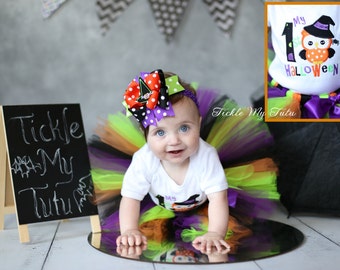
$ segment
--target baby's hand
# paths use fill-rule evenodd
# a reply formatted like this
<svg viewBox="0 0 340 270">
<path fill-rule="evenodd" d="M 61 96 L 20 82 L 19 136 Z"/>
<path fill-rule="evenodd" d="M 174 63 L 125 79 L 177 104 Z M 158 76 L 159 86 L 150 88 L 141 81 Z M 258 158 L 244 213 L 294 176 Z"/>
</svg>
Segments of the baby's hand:
<svg viewBox="0 0 340 270">
<path fill-rule="evenodd" d="M 207 233 L 203 235 L 196 238 L 192 243 L 195 248 L 205 254 L 210 254 L 208 253 L 214 252 L 213 251 L 215 247 L 218 252 L 224 253 L 228 253 L 230 251 L 230 247 L 225 241 L 223 237 L 218 234 L 214 232 L 207 232 Z"/>
<path fill-rule="evenodd" d="M 130 230 L 126 231 L 122 234 L 116 239 L 116 243 L 118 247 L 122 245 L 127 246 L 134 246 L 147 245 L 147 238 L 138 230 Z"/>
</svg>

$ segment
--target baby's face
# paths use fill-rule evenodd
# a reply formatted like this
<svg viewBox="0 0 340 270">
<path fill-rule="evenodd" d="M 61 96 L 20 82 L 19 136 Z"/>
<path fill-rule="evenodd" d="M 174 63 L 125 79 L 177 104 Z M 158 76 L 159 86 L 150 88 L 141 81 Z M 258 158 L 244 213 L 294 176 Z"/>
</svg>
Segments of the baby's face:
<svg viewBox="0 0 340 270">
<path fill-rule="evenodd" d="M 199 142 L 201 117 L 199 115 L 196 105 L 190 99 L 185 97 L 180 101 L 173 105 L 173 108 L 175 115 L 174 117 L 166 117 L 159 121 L 156 126 L 150 125 L 147 137 L 148 144 L 153 153 L 164 163 L 175 164 L 181 164 L 189 161 L 190 156 L 198 151 Z"/>
</svg>

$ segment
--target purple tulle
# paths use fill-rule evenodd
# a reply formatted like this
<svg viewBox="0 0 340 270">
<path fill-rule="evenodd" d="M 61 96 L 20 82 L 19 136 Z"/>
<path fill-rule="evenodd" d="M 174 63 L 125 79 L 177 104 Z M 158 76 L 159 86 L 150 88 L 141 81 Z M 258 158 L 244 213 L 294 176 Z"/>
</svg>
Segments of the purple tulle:
<svg viewBox="0 0 340 270">
<path fill-rule="evenodd" d="M 269 87 L 268 88 L 268 98 L 285 97 L 288 90 L 287 88 Z"/>
<path fill-rule="evenodd" d="M 125 172 L 129 166 L 131 162 L 131 158 L 129 159 L 123 158 L 118 156 L 114 156 L 114 155 L 104 151 L 102 151 L 91 146 L 88 146 L 89 153 L 89 157 L 91 162 L 91 167 L 94 168 L 99 168 L 107 170 L 111 170 L 116 171 Z"/>
<path fill-rule="evenodd" d="M 265 129 L 261 130 L 258 128 L 254 130 L 251 138 L 244 138 L 237 136 L 232 137 L 228 142 L 218 149 L 218 154 L 220 159 L 223 164 L 231 163 L 234 161 L 244 159 L 242 160 L 247 160 L 247 156 L 251 156 L 259 152 L 259 149 L 266 149 L 274 145 L 274 138 L 270 135 L 269 131 Z"/>
<path fill-rule="evenodd" d="M 209 91 L 201 89 L 198 89 L 197 92 L 197 100 L 199 104 L 199 110 L 202 117 L 204 119 L 211 108 L 211 106 L 214 100 L 218 97 L 218 93 L 214 91 Z"/>
<path fill-rule="evenodd" d="M 118 232 L 120 231 L 119 222 L 119 198 L 120 197 L 116 198 L 116 207 L 117 208 L 113 209 L 113 213 L 103 219 L 102 225 L 102 229 L 105 231 L 114 231 Z M 154 203 L 149 196 L 148 194 L 141 202 L 140 211 L 141 215 L 156 205 Z"/>
<path fill-rule="evenodd" d="M 103 231 L 107 231 L 118 232 L 120 231 L 119 222 L 119 211 L 117 210 L 103 220 L 101 227 Z"/>
<path fill-rule="evenodd" d="M 229 208 L 231 212 L 235 212 L 241 215 L 247 216 L 250 217 L 262 217 L 269 216 L 273 211 L 276 207 L 276 205 L 275 201 L 260 198 L 260 190 L 257 198 L 256 194 L 251 194 L 251 195 L 244 191 L 240 190 L 235 190 L 233 191 L 237 193 L 237 200 L 235 206 Z"/>
<path fill-rule="evenodd" d="M 194 228 L 197 230 L 200 230 L 200 227 L 199 227 L 202 221 L 197 215 L 191 215 L 187 213 L 183 213 L 173 218 L 172 223 L 174 229 L 175 227 L 174 237 L 175 235 L 175 240 L 182 240 L 181 235 L 184 229 L 189 229 L 193 227 Z"/>
</svg>

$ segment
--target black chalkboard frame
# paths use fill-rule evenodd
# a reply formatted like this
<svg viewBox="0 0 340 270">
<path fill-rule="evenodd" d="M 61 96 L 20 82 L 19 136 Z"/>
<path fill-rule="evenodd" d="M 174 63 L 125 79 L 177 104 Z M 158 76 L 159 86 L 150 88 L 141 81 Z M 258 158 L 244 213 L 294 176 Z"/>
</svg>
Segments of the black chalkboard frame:
<svg viewBox="0 0 340 270">
<path fill-rule="evenodd" d="M 73 218 L 86 216 L 90 216 L 91 220 L 92 232 L 101 232 L 97 206 L 91 203 L 90 200 L 94 193 L 90 171 L 90 166 L 84 129 L 80 108 L 80 104 L 39 104 L 37 105 L 18 105 L 0 106 L 0 110 L 1 156 L 1 167 L 6 169 L 6 173 L 1 174 L 2 178 L 0 182 L 4 182 L 4 187 L 8 180 L 3 177 L 10 177 L 12 196 L 6 187 L 4 197 L 14 196 L 14 207 L 17 217 L 20 242 L 30 242 L 27 224 L 47 221 Z M 14 208 L 6 205 L 1 207 L 2 215 L 8 213 L 8 209 Z M 18 161 L 26 167 L 25 171 L 20 168 Z M 32 180 L 32 186 L 26 184 Z M 39 195 L 41 191 L 47 194 Z M 15 163 L 16 168 L 12 169 Z M 78 168 L 81 173 L 78 175 Z"/>
</svg>

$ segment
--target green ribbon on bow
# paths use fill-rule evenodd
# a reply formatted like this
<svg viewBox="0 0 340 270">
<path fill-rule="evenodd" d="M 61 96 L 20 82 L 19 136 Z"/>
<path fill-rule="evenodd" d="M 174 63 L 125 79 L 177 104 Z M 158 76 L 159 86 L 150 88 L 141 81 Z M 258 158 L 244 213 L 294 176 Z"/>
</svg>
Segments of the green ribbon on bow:
<svg viewBox="0 0 340 270">
<path fill-rule="evenodd" d="M 172 95 L 185 90 L 185 88 L 180 84 L 178 80 L 178 76 L 176 75 L 169 77 L 165 79 L 166 81 L 166 85 L 168 88 L 168 94 L 171 95 Z"/>
</svg>

